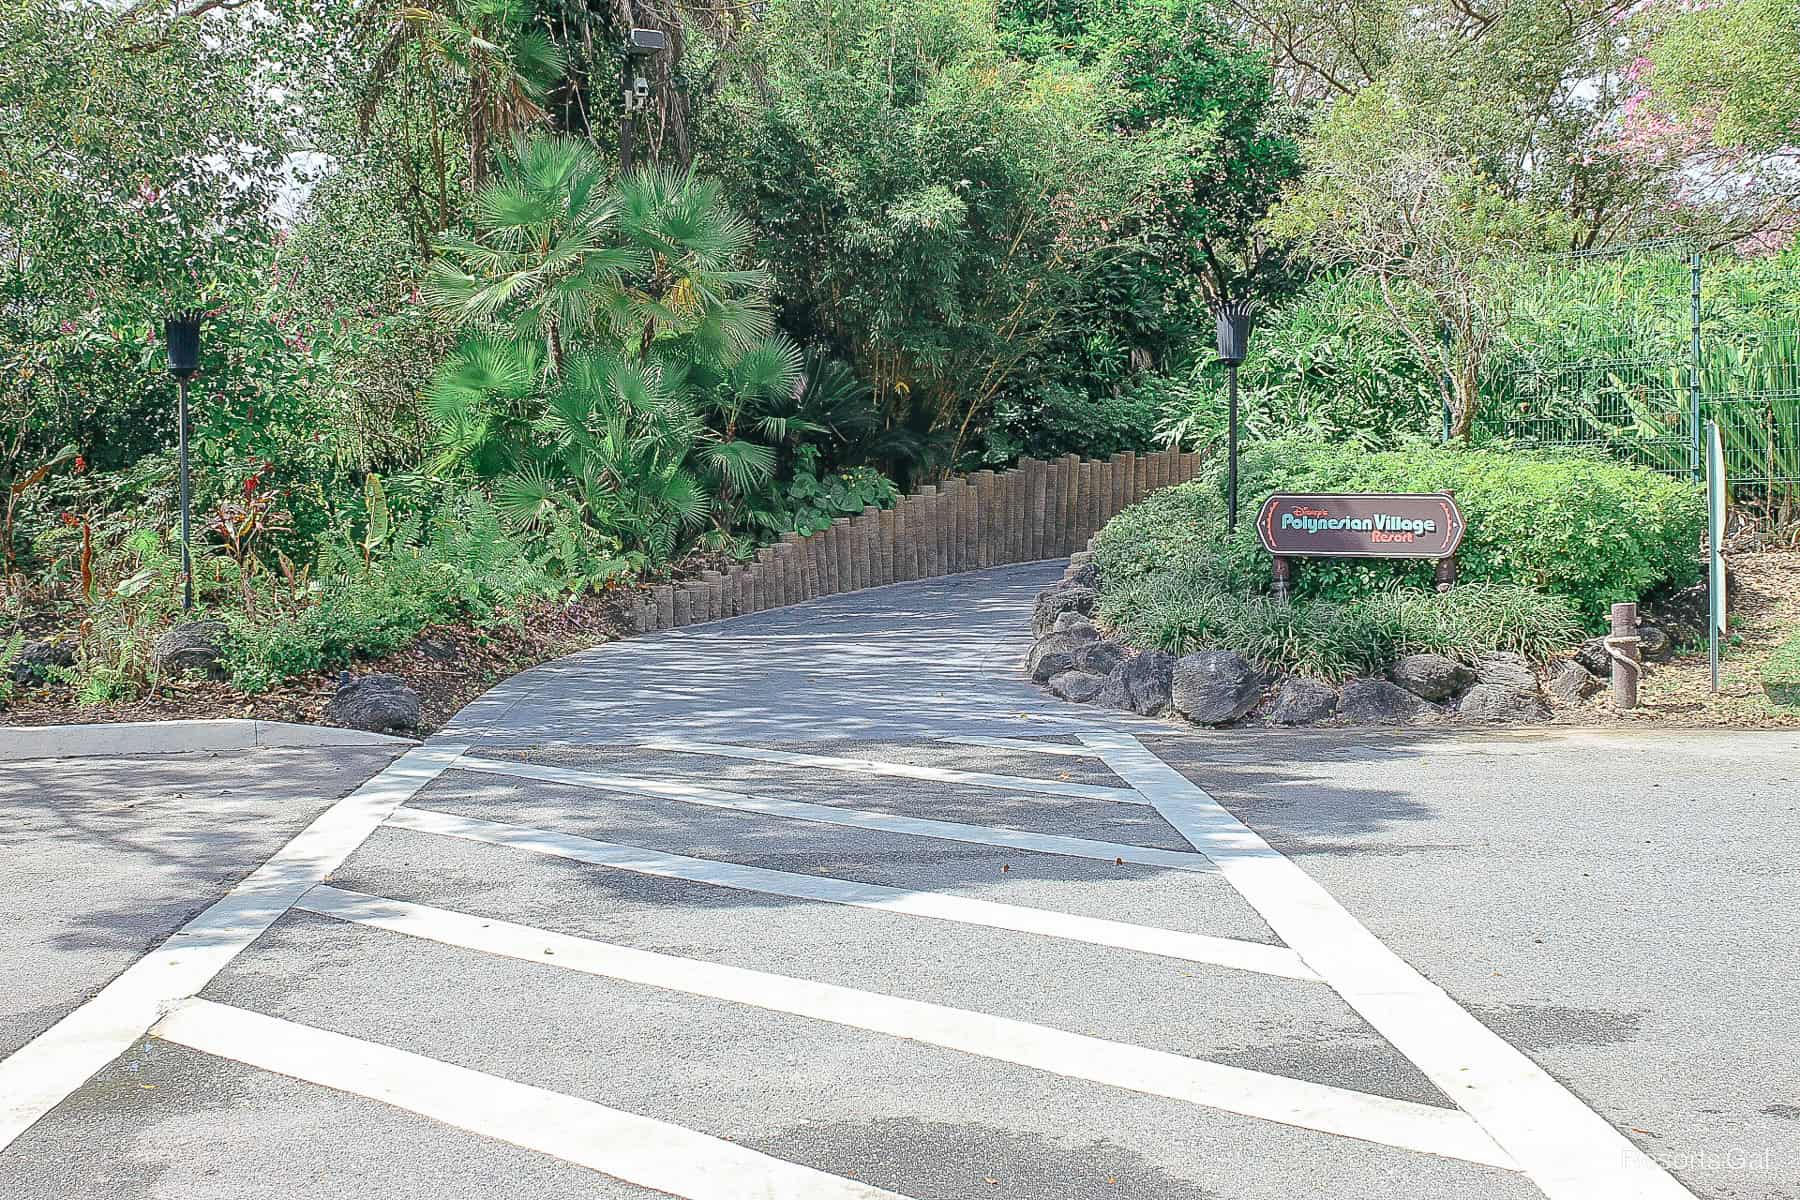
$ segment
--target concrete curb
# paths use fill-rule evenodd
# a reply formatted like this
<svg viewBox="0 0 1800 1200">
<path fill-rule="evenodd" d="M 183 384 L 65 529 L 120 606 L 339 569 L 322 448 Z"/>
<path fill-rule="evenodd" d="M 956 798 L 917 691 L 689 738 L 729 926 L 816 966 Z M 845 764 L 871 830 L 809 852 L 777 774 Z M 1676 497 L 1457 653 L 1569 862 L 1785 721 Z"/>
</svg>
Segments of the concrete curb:
<svg viewBox="0 0 1800 1200">
<path fill-rule="evenodd" d="M 0 761 L 32 759 L 214 752 L 273 747 L 297 748 L 390 746 L 396 749 L 417 744 L 413 739 L 340 728 L 245 719 L 205 719 L 157 722 L 78 724 L 50 726 L 0 726 Z"/>
</svg>

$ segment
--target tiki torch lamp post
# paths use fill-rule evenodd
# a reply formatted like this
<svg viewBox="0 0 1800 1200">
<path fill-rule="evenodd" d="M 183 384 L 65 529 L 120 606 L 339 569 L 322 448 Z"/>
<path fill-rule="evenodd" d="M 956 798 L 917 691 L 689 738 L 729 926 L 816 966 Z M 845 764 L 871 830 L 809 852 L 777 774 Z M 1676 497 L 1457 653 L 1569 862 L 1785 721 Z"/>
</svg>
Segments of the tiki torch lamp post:
<svg viewBox="0 0 1800 1200">
<path fill-rule="evenodd" d="M 1238 445 L 1239 423 L 1238 370 L 1246 355 L 1252 327 L 1252 307 L 1249 299 L 1226 300 L 1217 307 L 1217 339 L 1219 358 L 1228 370 L 1228 415 L 1227 450 L 1228 458 L 1227 499 L 1230 529 L 1235 530 L 1238 517 Z"/>
<path fill-rule="evenodd" d="M 172 316 L 165 320 L 164 329 L 169 371 L 178 382 L 178 411 L 179 499 L 181 515 L 182 562 L 184 578 L 183 610 L 191 610 L 193 603 L 193 581 L 190 550 L 190 476 L 188 438 L 188 391 L 190 378 L 197 372 L 201 313 L 188 312 Z"/>
</svg>

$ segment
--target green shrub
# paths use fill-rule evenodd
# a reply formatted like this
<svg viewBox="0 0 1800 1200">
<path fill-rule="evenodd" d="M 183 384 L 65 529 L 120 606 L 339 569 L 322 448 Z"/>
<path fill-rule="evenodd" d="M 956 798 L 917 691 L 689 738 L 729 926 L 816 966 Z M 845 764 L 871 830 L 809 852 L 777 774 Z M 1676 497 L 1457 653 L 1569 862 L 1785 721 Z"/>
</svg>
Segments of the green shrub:
<svg viewBox="0 0 1800 1200">
<path fill-rule="evenodd" d="M 1268 591 L 1268 557 L 1253 533 L 1253 515 L 1271 492 L 1453 492 L 1470 526 L 1457 558 L 1462 581 L 1514 584 L 1564 598 L 1590 628 L 1601 628 L 1611 605 L 1683 586 L 1697 580 L 1705 508 L 1699 489 L 1640 468 L 1575 454 L 1455 448 L 1424 444 L 1373 453 L 1306 440 L 1290 439 L 1253 444 L 1241 455 L 1239 528 L 1225 539 L 1224 470 L 1218 464 L 1194 482 L 1160 492 L 1111 521 L 1096 539 L 1096 561 L 1109 590 L 1145 575 L 1176 573 L 1238 596 Z M 1345 603 L 1369 597 L 1394 586 L 1429 587 L 1432 564 L 1345 559 L 1302 561 L 1295 574 L 1296 599 Z"/>
<path fill-rule="evenodd" d="M 1024 397 L 1007 394 L 996 397 L 992 422 L 986 431 L 980 466 L 1004 467 L 1025 456 L 1047 461 L 1071 452 L 1100 459 L 1119 452 L 1147 450 L 1155 446 L 1161 394 L 1150 387 L 1103 391 L 1095 397 L 1047 380 Z"/>
<path fill-rule="evenodd" d="M 1762 682 L 1771 699 L 1783 706 L 1800 706 L 1800 629 L 1796 629 L 1766 662 L 1762 670 Z"/>
</svg>

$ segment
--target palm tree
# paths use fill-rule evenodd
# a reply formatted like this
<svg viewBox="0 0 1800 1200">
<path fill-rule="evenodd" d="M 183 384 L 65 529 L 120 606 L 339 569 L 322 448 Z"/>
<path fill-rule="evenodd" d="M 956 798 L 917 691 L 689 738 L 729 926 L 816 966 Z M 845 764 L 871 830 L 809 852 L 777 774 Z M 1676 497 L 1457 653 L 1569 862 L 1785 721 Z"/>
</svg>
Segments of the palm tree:
<svg viewBox="0 0 1800 1200">
<path fill-rule="evenodd" d="M 367 131 L 383 101 L 409 73 L 423 77 L 421 91 L 431 95 L 434 85 L 448 80 L 463 88 L 471 188 L 479 189 L 486 180 L 491 152 L 546 120 L 545 98 L 567 70 L 566 53 L 535 20 L 534 6 L 521 0 L 386 0 L 366 10 L 363 29 L 374 50 L 359 105 L 359 124 Z M 439 172 L 445 171 L 445 154 L 436 155 Z"/>
<path fill-rule="evenodd" d="M 426 390 L 442 468 L 469 472 L 492 483 L 497 508 L 515 528 L 562 536 L 585 529 L 653 562 L 666 560 L 712 511 L 728 533 L 742 498 L 771 481 L 777 463 L 773 449 L 750 435 L 795 394 L 801 378 L 800 351 L 772 332 L 766 271 L 739 266 L 751 246 L 751 229 L 723 205 L 717 187 L 685 172 L 650 168 L 616 182 L 590 145 L 567 136 L 519 140 L 474 201 L 472 233 L 445 235 L 426 290 L 433 304 L 471 329 Z"/>
<path fill-rule="evenodd" d="M 641 362 L 660 352 L 689 362 L 727 365 L 772 331 L 766 270 L 739 266 L 753 243 L 753 229 L 723 203 L 717 185 L 683 171 L 647 167 L 614 184 L 610 167 L 588 143 L 565 135 L 516 140 L 512 152 L 497 164 L 497 176 L 474 197 L 472 235 L 446 234 L 426 286 L 432 304 L 465 324 L 501 325 L 543 343 L 545 370 L 558 371 L 571 344 L 596 337 L 632 350 Z"/>
</svg>

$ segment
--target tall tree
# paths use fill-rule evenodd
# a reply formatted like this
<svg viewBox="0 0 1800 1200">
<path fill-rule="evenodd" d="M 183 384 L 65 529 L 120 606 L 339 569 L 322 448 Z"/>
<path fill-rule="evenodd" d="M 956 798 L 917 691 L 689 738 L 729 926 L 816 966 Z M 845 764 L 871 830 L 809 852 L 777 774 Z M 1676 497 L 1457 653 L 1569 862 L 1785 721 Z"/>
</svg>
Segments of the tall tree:
<svg viewBox="0 0 1800 1200">
<path fill-rule="evenodd" d="M 1512 197 L 1468 158 L 1460 142 L 1463 121 L 1454 114 L 1420 110 L 1395 87 L 1378 83 L 1333 108 L 1308 142 L 1305 180 L 1270 218 L 1274 232 L 1301 240 L 1317 263 L 1366 276 L 1375 282 L 1390 324 L 1405 339 L 1420 367 L 1437 381 L 1455 435 L 1467 437 L 1479 412 L 1487 360 L 1511 318 L 1516 288 L 1509 275 L 1524 258 L 1544 252 L 1566 235 L 1566 219 L 1551 209 Z"/>
</svg>

